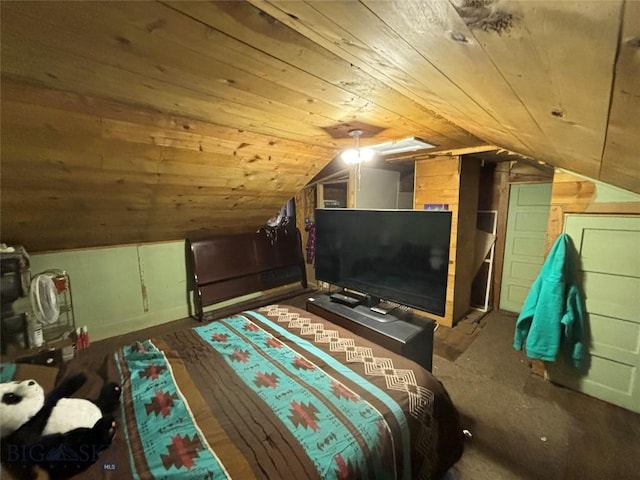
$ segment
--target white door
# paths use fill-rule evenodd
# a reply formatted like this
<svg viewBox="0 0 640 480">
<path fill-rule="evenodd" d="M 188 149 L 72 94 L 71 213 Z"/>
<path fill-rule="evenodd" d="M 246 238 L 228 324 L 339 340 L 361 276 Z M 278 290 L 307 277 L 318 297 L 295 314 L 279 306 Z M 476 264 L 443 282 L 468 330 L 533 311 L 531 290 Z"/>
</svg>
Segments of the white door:
<svg viewBox="0 0 640 480">
<path fill-rule="evenodd" d="M 505 242 L 505 248 L 500 298 L 500 309 L 516 312 L 520 312 L 530 288 L 537 276 L 544 261 L 545 243 L 550 206 L 552 184 L 547 182 L 542 184 L 515 184 L 511 185 Z"/>
<path fill-rule="evenodd" d="M 579 267 L 585 298 L 589 344 L 587 361 L 584 369 L 578 370 L 561 361 L 551 365 L 549 372 L 551 380 L 587 394 L 640 413 L 640 217 L 600 215 L 566 215 L 565 231 L 572 239 L 580 255 Z"/>
</svg>

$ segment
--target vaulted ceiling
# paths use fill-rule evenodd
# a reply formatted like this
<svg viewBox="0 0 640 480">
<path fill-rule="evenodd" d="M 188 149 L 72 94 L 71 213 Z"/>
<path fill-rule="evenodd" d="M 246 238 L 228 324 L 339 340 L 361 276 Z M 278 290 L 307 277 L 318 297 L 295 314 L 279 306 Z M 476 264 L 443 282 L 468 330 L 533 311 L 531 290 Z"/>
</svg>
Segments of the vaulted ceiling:
<svg viewBox="0 0 640 480">
<path fill-rule="evenodd" d="M 352 141 L 347 132 L 354 127 L 364 130 L 362 145 L 413 136 L 425 139 L 443 151 L 489 144 L 640 193 L 640 2 L 616 0 L 578 2 L 477 0 L 427 1 L 254 1 L 246 2 L 2 2 L 1 101 L 1 241 L 24 244 L 28 251 L 35 251 L 179 239 L 199 230 L 234 232 L 256 230 Z"/>
</svg>

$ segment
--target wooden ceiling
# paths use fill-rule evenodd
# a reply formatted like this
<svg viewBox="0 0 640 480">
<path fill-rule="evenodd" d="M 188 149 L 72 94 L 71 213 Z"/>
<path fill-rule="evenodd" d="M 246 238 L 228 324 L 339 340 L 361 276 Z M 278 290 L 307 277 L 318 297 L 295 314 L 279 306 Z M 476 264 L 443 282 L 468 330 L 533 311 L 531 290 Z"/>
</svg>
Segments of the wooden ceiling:
<svg viewBox="0 0 640 480">
<path fill-rule="evenodd" d="M 24 244 L 28 252 L 178 239 L 197 231 L 235 232 L 256 230 L 352 141 L 346 133 L 355 126 L 364 130 L 362 145 L 417 135 L 445 150 L 493 145 L 640 193 L 640 2 L 615 0 L 574 2 L 477 0 L 425 1 L 255 1 L 247 2 L 2 2 L 1 111 L 1 230 L 3 242 Z"/>
</svg>

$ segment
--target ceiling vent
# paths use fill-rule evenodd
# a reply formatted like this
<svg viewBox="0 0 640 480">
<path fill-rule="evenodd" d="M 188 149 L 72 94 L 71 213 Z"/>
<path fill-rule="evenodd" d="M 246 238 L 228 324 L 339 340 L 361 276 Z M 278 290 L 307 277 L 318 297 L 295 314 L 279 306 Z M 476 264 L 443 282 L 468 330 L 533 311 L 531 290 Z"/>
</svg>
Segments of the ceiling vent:
<svg viewBox="0 0 640 480">
<path fill-rule="evenodd" d="M 405 139 L 370 146 L 370 148 L 380 155 L 390 155 L 433 148 L 436 146 L 416 137 L 410 137 Z"/>
</svg>

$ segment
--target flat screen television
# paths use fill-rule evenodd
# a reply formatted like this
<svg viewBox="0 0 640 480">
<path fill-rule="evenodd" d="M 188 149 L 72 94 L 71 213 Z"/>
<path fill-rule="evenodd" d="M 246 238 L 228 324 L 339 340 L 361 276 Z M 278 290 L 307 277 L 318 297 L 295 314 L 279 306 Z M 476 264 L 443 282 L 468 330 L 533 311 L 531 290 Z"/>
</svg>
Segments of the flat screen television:
<svg viewBox="0 0 640 480">
<path fill-rule="evenodd" d="M 391 210 L 335 209 L 315 209 L 315 273 L 318 280 L 361 293 L 370 298 L 384 300 L 443 316 L 445 311 L 452 213 L 447 211 Z"/>
</svg>

